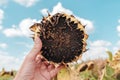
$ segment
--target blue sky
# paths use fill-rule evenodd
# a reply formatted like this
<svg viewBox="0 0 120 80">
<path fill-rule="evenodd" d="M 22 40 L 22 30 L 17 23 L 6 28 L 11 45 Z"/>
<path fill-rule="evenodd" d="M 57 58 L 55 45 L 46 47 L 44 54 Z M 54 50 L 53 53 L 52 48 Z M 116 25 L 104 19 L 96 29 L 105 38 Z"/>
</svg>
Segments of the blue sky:
<svg viewBox="0 0 120 80">
<path fill-rule="evenodd" d="M 0 0 L 0 70 L 3 66 L 4 67 L 9 70 L 10 69 L 18 69 L 23 60 L 25 56 L 31 49 L 33 45 L 33 41 L 30 37 L 31 32 L 29 30 L 29 26 L 30 26 L 36 22 L 40 21 L 42 17 L 42 15 L 46 16 L 46 12 L 47 10 L 52 14 L 54 14 L 58 12 L 64 12 L 69 14 L 73 14 L 75 17 L 81 21 L 83 25 L 87 25 L 86 27 L 86 31 L 89 35 L 88 44 L 87 48 L 90 50 L 83 54 L 83 60 L 89 59 L 93 59 L 101 57 L 103 58 L 107 56 L 105 52 L 106 50 L 110 50 L 113 52 L 115 52 L 120 49 L 120 1 L 118 0 L 113 1 L 111 0 L 91 0 L 93 1 L 87 0 Z"/>
</svg>

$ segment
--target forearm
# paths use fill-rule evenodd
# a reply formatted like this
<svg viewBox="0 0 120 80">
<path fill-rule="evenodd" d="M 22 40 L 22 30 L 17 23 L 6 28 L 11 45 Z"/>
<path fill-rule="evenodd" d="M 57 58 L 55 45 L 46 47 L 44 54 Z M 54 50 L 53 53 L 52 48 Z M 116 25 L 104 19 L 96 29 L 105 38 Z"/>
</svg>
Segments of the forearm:
<svg viewBox="0 0 120 80">
<path fill-rule="evenodd" d="M 13 80 L 32 80 L 34 79 L 30 79 L 30 77 L 26 75 L 22 75 L 18 73 Z"/>
</svg>

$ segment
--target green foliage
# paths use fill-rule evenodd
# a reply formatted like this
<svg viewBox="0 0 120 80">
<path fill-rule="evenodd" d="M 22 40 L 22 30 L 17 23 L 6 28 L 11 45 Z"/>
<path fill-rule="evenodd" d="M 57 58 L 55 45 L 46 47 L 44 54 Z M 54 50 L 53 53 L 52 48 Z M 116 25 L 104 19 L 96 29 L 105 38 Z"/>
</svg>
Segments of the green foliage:
<svg viewBox="0 0 120 80">
<path fill-rule="evenodd" d="M 106 68 L 105 72 L 106 70 L 106 75 L 109 76 L 111 76 L 112 77 L 114 73 L 114 69 L 108 65 L 107 64 L 105 70 Z"/>
<path fill-rule="evenodd" d="M 83 72 L 81 72 L 79 76 L 80 76 L 80 79 L 85 80 L 97 80 L 97 78 L 92 72 L 92 71 L 87 70 Z"/>
<path fill-rule="evenodd" d="M 16 75 L 17 71 L 13 71 L 13 75 L 10 74 L 4 74 L 6 72 L 4 68 L 2 69 L 2 71 L 0 72 L 0 80 L 13 80 L 14 79 L 14 77 Z M 3 75 L 4 74 L 4 75 Z"/>
<path fill-rule="evenodd" d="M 9 75 L 4 75 L 6 76 L 0 76 L 0 80 L 13 80 L 14 77 Z"/>
<path fill-rule="evenodd" d="M 78 64 L 70 65 L 69 67 L 65 67 L 62 69 L 60 71 L 57 75 L 53 80 L 120 80 L 120 51 L 114 56 L 113 57 L 112 52 L 108 51 L 107 52 L 108 56 L 109 56 L 107 60 L 100 59 L 92 60 L 86 61 L 88 62 L 83 62 L 82 64 Z M 87 68 L 85 69 L 87 70 L 85 70 L 81 72 L 80 73 L 79 68 L 81 68 L 81 65 L 84 64 L 90 64 L 88 63 L 92 62 L 94 63 L 94 67 L 89 69 Z M 5 76 L 0 76 L 0 80 L 13 80 L 14 77 L 9 75 L 3 75 Z M 5 71 L 4 67 L 1 72 L 1 73 L 5 72 Z M 14 76 L 16 73 L 16 71 L 14 71 Z M 106 61 L 109 60 L 109 62 Z M 88 66 L 89 68 L 89 65 Z"/>
<path fill-rule="evenodd" d="M 113 56 L 111 51 L 107 51 L 108 57 L 110 62 L 111 61 L 113 60 Z"/>
<path fill-rule="evenodd" d="M 114 73 L 114 69 L 110 66 L 107 64 L 104 71 L 104 75 L 102 80 L 117 80 L 113 77 Z"/>
<path fill-rule="evenodd" d="M 108 76 L 104 76 L 102 80 L 117 80 L 115 78 Z"/>
<path fill-rule="evenodd" d="M 57 76 L 57 80 L 70 80 L 70 70 L 67 70 L 69 69 L 65 67 L 62 69 L 61 70 L 58 74 Z"/>
</svg>

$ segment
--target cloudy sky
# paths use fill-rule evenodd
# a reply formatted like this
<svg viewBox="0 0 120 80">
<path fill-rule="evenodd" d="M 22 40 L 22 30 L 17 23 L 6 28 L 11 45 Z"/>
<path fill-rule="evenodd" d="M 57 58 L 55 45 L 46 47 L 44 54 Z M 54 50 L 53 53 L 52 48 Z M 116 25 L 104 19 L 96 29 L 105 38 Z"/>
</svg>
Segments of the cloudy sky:
<svg viewBox="0 0 120 80">
<path fill-rule="evenodd" d="M 118 0 L 113 1 L 111 0 L 91 0 L 93 1 L 87 0 L 0 0 L 0 70 L 3 66 L 4 67 L 9 70 L 12 69 L 19 69 L 20 65 L 22 62 L 25 56 L 31 49 L 33 45 L 33 41 L 30 37 L 31 32 L 29 30 L 29 26 L 30 26 L 36 22 L 40 21 L 42 17 L 42 15 L 47 16 L 46 11 L 48 11 L 52 14 L 54 14 L 58 12 L 64 12 L 69 14 L 73 14 L 76 18 L 80 20 L 83 25 L 87 25 L 86 27 L 86 31 L 89 35 L 88 44 L 87 48 L 90 48 L 87 52 L 83 54 L 83 60 L 88 59 L 93 59 L 101 57 L 104 58 L 108 55 L 104 52 L 107 50 L 114 52 L 120 49 L 120 1 Z"/>
</svg>

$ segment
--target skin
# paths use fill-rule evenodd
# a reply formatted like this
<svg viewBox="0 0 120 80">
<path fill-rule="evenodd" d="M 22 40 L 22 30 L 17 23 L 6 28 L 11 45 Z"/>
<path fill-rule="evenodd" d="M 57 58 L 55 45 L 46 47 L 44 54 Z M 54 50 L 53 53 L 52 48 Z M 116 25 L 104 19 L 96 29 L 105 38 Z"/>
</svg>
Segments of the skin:
<svg viewBox="0 0 120 80">
<path fill-rule="evenodd" d="M 14 79 L 15 80 L 50 80 L 57 75 L 57 74 L 60 70 L 60 69 L 64 67 L 63 65 L 59 65 L 58 67 L 55 67 L 54 64 L 52 64 L 48 62 L 44 59 L 42 57 L 40 53 L 40 51 L 42 47 L 42 43 L 40 39 L 38 38 L 40 37 L 36 37 L 35 40 L 34 46 L 27 56 L 26 56 L 25 60 L 24 60 L 22 65 L 20 69 L 17 73 Z"/>
</svg>

